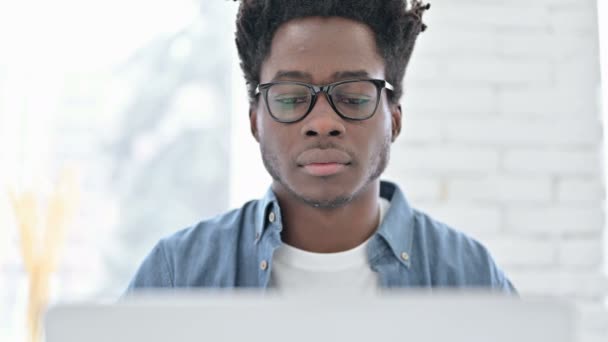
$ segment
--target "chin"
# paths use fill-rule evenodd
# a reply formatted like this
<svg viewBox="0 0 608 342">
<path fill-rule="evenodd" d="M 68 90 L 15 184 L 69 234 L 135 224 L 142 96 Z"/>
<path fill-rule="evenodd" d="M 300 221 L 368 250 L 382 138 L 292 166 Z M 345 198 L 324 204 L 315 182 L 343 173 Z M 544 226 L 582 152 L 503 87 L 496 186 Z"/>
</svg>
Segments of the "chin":
<svg viewBox="0 0 608 342">
<path fill-rule="evenodd" d="M 325 182 L 320 182 L 317 184 L 309 184 L 301 183 L 300 186 L 288 186 L 288 188 L 297 198 L 310 205 L 319 208 L 336 208 L 341 207 L 351 202 L 356 195 L 357 191 L 357 188 L 351 185 L 335 183 L 329 181 Z"/>
<path fill-rule="evenodd" d="M 310 197 L 303 195 L 304 196 L 297 196 L 307 204 L 316 208 L 323 208 L 330 209 L 342 207 L 346 205 L 352 201 L 352 196 L 347 196 L 323 197 Z"/>
</svg>

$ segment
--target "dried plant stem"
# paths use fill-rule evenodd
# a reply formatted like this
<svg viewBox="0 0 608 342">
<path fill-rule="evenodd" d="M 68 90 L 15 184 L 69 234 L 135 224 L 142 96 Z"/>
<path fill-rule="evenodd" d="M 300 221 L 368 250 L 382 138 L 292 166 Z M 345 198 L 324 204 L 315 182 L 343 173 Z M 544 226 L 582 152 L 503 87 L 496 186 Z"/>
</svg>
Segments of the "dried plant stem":
<svg viewBox="0 0 608 342">
<path fill-rule="evenodd" d="M 48 202 L 45 219 L 41 221 L 41 216 L 36 195 L 32 192 L 26 192 L 20 195 L 10 192 L 10 196 L 17 221 L 21 239 L 20 244 L 24 266 L 28 275 L 29 283 L 27 315 L 26 321 L 27 335 L 27 342 L 36 342 L 41 340 L 41 317 L 49 301 L 50 289 L 50 278 L 57 268 L 60 250 L 64 242 L 66 230 L 69 219 L 74 215 L 79 196 L 73 172 L 63 171 L 55 189 Z M 38 226 L 43 223 L 43 227 Z"/>
</svg>

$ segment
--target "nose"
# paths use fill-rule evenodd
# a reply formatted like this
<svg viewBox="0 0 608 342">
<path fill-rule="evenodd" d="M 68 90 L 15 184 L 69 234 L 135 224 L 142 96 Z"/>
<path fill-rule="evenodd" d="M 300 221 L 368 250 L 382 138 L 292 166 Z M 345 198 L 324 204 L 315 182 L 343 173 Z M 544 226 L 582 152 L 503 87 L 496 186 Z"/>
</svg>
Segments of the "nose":
<svg viewBox="0 0 608 342">
<path fill-rule="evenodd" d="M 301 132 L 304 135 L 310 137 L 340 137 L 344 135 L 345 131 L 344 121 L 334 110 L 331 106 L 325 94 L 319 94 L 316 102 L 312 110 L 305 119 Z"/>
</svg>

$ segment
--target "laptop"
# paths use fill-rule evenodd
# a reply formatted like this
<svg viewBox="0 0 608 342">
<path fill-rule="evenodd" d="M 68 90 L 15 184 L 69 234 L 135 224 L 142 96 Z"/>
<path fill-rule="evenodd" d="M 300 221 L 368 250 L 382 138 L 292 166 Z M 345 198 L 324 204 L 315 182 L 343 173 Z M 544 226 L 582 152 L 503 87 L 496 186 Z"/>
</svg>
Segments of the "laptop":
<svg viewBox="0 0 608 342">
<path fill-rule="evenodd" d="M 567 303 L 548 299 L 527 299 L 475 293 L 437 293 L 399 292 L 360 297 L 325 294 L 305 296 L 283 296 L 270 293 L 261 294 L 236 292 L 202 293 L 189 291 L 182 293 L 147 293 L 111 303 L 65 303 L 52 306 L 45 316 L 46 342 L 122 342 L 143 341 L 150 342 L 181 341 L 188 342 L 201 341 L 294 342 L 349 341 L 405 341 L 428 342 L 432 341 L 503 342 L 572 342 L 575 337 L 575 315 L 573 307 Z"/>
</svg>

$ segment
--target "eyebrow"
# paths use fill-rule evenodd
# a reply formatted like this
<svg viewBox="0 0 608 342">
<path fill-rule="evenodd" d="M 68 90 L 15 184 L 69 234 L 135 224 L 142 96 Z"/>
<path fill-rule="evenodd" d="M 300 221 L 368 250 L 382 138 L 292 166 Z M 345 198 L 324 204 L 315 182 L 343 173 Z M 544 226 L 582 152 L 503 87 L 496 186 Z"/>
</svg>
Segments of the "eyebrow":
<svg viewBox="0 0 608 342">
<path fill-rule="evenodd" d="M 309 73 L 293 70 L 280 70 L 274 75 L 273 80 L 286 79 L 291 79 L 311 81 L 313 76 Z M 338 81 L 348 79 L 365 78 L 369 78 L 369 73 L 364 70 L 354 70 L 352 71 L 341 71 L 335 72 L 332 76 L 332 81 Z"/>
<path fill-rule="evenodd" d="M 332 77 L 336 80 L 340 80 L 352 78 L 369 78 L 369 74 L 367 71 L 363 70 L 358 70 L 356 71 L 343 71 L 334 73 Z"/>
<path fill-rule="evenodd" d="M 287 70 L 280 70 L 274 75 L 273 80 L 284 79 L 290 79 L 309 80 L 309 82 L 312 78 L 311 74 L 299 71 L 291 70 L 285 71 Z"/>
</svg>

